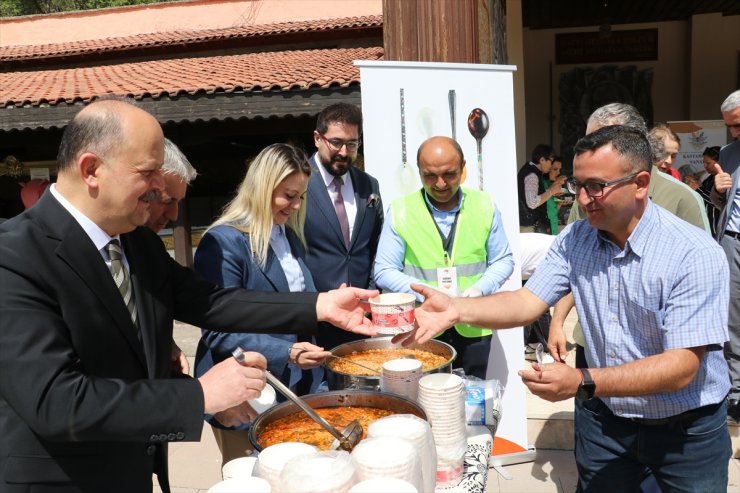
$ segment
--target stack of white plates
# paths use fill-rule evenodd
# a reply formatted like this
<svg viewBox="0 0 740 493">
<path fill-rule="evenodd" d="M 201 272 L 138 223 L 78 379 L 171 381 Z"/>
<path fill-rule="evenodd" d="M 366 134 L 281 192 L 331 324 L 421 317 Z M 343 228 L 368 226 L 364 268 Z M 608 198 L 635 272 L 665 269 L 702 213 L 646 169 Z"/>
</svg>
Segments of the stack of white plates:
<svg viewBox="0 0 740 493">
<path fill-rule="evenodd" d="M 227 479 L 216 484 L 209 489 L 207 493 L 271 493 L 271 488 L 269 483 L 264 479 L 253 477 L 244 477 L 242 478 L 235 478 Z"/>
<path fill-rule="evenodd" d="M 411 484 L 406 481 L 394 478 L 374 478 L 359 482 L 349 490 L 349 493 L 418 493 L 418 490 Z M 433 491 L 433 489 L 426 491 Z"/>
<path fill-rule="evenodd" d="M 303 455 L 295 457 L 286 463 L 280 476 L 280 490 L 284 492 L 297 493 L 348 493 L 350 489 L 356 482 L 355 468 L 348 452 L 344 451 L 326 451 L 307 455 Z"/>
<path fill-rule="evenodd" d="M 382 366 L 380 384 L 381 390 L 385 392 L 391 392 L 405 397 L 414 401 L 418 399 L 418 383 L 422 375 L 422 362 L 415 359 L 402 359 L 387 360 Z"/>
<path fill-rule="evenodd" d="M 382 437 L 397 437 L 405 439 L 413 443 L 420 456 L 423 487 L 424 492 L 434 491 L 436 483 L 436 470 L 437 458 L 431 428 L 428 422 L 414 415 L 408 414 L 399 414 L 382 418 L 370 424 L 367 431 L 369 438 Z M 377 490 L 381 491 L 394 491 L 392 490 Z"/>
<path fill-rule="evenodd" d="M 401 479 L 410 483 L 419 491 L 423 491 L 423 484 L 419 454 L 414 443 L 405 439 L 396 437 L 377 437 L 375 438 L 368 438 L 359 443 L 353 450 L 351 455 L 357 471 L 357 477 L 359 481 L 375 478 L 394 478 Z"/>
<path fill-rule="evenodd" d="M 227 462 L 222 468 L 222 475 L 224 480 L 228 479 L 237 478 L 251 477 L 257 460 L 257 457 L 240 457 Z"/>
<path fill-rule="evenodd" d="M 419 403 L 424 409 L 432 428 L 437 455 L 437 474 L 436 481 L 438 489 L 457 485 L 463 477 L 464 457 L 467 446 L 465 404 L 466 390 L 463 380 L 456 375 L 444 373 L 437 373 L 423 376 L 419 382 Z"/>
<path fill-rule="evenodd" d="M 254 476 L 267 480 L 271 487 L 273 493 L 278 493 L 280 490 L 280 475 L 285 464 L 294 457 L 318 452 L 317 448 L 311 445 L 295 442 L 286 442 L 267 447 L 259 453 L 256 465 L 253 472 Z"/>
</svg>

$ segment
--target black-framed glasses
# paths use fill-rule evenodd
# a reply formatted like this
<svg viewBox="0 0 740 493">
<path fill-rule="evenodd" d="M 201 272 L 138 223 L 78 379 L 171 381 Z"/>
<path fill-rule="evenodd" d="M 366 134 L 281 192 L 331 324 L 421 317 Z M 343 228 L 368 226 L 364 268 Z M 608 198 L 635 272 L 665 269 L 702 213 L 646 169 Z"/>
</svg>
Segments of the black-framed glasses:
<svg viewBox="0 0 740 493">
<path fill-rule="evenodd" d="M 587 195 L 592 198 L 597 198 L 602 196 L 605 188 L 633 180 L 639 172 L 620 178 L 606 182 L 589 181 L 582 183 L 573 178 L 569 179 L 566 183 L 568 191 L 576 196 L 581 189 L 585 189 Z"/>
<path fill-rule="evenodd" d="M 337 151 L 341 150 L 341 148 L 346 146 L 347 151 L 352 152 L 357 150 L 361 144 L 361 139 L 353 140 L 345 140 L 333 138 L 334 139 L 327 139 L 323 134 L 319 134 L 322 139 L 333 151 Z"/>
</svg>

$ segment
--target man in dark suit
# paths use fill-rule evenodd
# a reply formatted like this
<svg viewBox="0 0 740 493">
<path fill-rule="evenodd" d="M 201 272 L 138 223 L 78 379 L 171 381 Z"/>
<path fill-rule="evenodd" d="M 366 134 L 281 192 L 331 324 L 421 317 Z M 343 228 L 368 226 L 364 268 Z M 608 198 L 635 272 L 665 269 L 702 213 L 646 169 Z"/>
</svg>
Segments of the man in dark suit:
<svg viewBox="0 0 740 493">
<path fill-rule="evenodd" d="M 309 183 L 305 227 L 307 246 L 306 262 L 313 276 L 317 290 L 322 291 L 334 289 L 344 283 L 348 286 L 374 289 L 372 269 L 383 222 L 383 210 L 378 181 L 367 173 L 353 166 L 361 141 L 362 113 L 356 106 L 344 103 L 339 103 L 326 107 L 318 116 L 314 139 L 317 151 L 309 160 L 313 170 Z M 317 336 L 317 344 L 329 350 L 340 344 L 358 339 L 358 335 L 334 330 L 322 330 Z"/>
<path fill-rule="evenodd" d="M 149 216 L 150 203 L 162 187 L 163 136 L 159 124 L 150 114 L 123 100 L 99 100 L 82 109 L 65 129 L 58 157 L 58 180 L 34 207 L 0 226 L 0 453 L 0 491 L 7 493 L 38 491 L 60 493 L 85 492 L 151 492 L 153 472 L 157 474 L 163 491 L 168 491 L 166 442 L 200 439 L 203 415 L 239 406 L 244 412 L 235 419 L 246 420 L 250 418 L 246 400 L 257 397 L 264 384 L 265 357 L 250 352 L 244 366 L 229 358 L 199 378 L 169 378 L 173 319 L 228 330 L 311 332 L 321 320 L 366 334 L 372 332 L 357 299 L 376 292 L 348 288 L 330 293 L 265 293 L 217 288 L 170 258 L 157 236 L 144 226 Z"/>
</svg>

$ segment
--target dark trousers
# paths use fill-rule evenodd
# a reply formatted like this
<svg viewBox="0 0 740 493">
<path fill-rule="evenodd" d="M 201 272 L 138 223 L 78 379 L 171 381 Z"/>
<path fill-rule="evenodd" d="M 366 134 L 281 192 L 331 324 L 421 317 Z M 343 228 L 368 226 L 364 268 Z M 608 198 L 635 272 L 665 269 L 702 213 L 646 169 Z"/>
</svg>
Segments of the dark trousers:
<svg viewBox="0 0 740 493">
<path fill-rule="evenodd" d="M 471 338 L 462 336 L 454 328 L 450 328 L 443 333 L 438 339 L 451 345 L 457 352 L 457 357 L 453 364 L 454 369 L 462 367 L 466 375 L 472 375 L 482 379 L 486 379 L 486 373 L 491 341 L 491 336 L 475 337 Z"/>
</svg>

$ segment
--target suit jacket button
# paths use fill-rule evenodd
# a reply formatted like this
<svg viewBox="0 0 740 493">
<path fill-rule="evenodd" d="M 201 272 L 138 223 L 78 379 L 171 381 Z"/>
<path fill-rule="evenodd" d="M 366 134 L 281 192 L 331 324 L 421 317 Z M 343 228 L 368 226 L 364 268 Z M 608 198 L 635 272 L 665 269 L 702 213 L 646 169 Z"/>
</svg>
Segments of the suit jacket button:
<svg viewBox="0 0 740 493">
<path fill-rule="evenodd" d="M 185 438 L 185 434 L 182 432 L 177 432 L 176 437 L 177 440 L 183 440 Z"/>
<path fill-rule="evenodd" d="M 154 455 L 156 451 L 156 445 L 150 444 L 146 449 L 146 454 L 150 456 Z"/>
<path fill-rule="evenodd" d="M 152 442 L 157 442 L 159 440 L 158 435 L 154 434 L 152 436 L 151 434 L 149 441 Z"/>
<path fill-rule="evenodd" d="M 175 440 L 176 436 L 174 433 L 169 433 L 167 436 L 168 441 L 172 441 Z"/>
<path fill-rule="evenodd" d="M 163 442 L 167 441 L 167 434 L 162 433 L 162 434 L 159 435 L 159 441 Z"/>
</svg>

